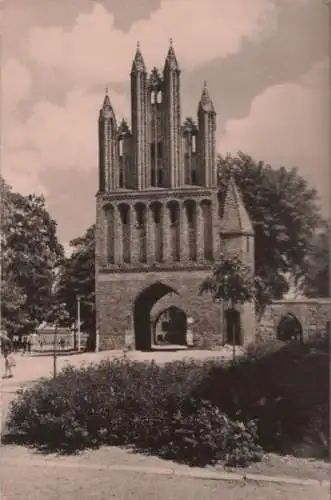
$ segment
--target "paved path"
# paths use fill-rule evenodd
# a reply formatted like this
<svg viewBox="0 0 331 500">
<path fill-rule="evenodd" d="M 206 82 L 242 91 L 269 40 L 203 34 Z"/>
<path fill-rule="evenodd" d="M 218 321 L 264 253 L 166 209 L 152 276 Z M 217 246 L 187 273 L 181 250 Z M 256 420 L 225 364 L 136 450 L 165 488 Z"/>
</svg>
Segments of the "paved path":
<svg viewBox="0 0 331 500">
<path fill-rule="evenodd" d="M 122 500 L 218 500 L 222 499 L 233 500 L 311 500 L 327 500 L 329 496 L 329 489 L 320 487 L 303 487 L 290 485 L 268 484 L 248 484 L 244 482 L 223 482 L 170 475 L 152 475 L 140 472 L 120 470 L 110 470 L 106 471 L 101 468 L 69 467 L 54 466 L 50 467 L 38 467 L 28 463 L 14 463 L 10 464 L 2 462 L 0 472 L 3 500 L 56 500 L 60 498 L 86 500 L 107 500 L 111 499 Z"/>
</svg>

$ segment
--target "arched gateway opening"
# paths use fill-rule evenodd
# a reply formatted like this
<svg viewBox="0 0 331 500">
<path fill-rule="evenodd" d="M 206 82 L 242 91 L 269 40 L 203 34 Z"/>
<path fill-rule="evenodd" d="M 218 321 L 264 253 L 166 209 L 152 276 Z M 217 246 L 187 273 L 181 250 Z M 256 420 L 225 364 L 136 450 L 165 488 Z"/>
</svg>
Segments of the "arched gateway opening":
<svg viewBox="0 0 331 500">
<path fill-rule="evenodd" d="M 145 351 L 150 351 L 152 346 L 152 334 L 153 327 L 151 319 L 151 311 L 154 305 L 161 299 L 168 294 L 172 293 L 179 295 L 177 291 L 169 286 L 161 282 L 156 282 L 143 290 L 137 297 L 134 304 L 133 318 L 135 342 L 136 350 Z"/>
<path fill-rule="evenodd" d="M 159 313 L 153 322 L 153 342 L 156 346 L 177 345 L 183 346 L 186 345 L 187 325 L 187 315 L 183 310 L 176 306 L 170 306 Z"/>
<path fill-rule="evenodd" d="M 277 336 L 278 340 L 280 340 L 284 342 L 295 341 L 303 342 L 303 337 L 302 326 L 300 322 L 296 316 L 291 313 L 286 313 L 281 319 L 278 325 L 277 330 Z"/>
</svg>

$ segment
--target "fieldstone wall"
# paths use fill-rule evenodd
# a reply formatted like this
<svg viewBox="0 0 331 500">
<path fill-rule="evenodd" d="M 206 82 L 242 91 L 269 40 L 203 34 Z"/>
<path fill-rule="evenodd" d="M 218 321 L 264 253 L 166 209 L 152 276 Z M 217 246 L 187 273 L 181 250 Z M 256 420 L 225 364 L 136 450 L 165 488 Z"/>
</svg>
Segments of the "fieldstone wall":
<svg viewBox="0 0 331 500">
<path fill-rule="evenodd" d="M 326 331 L 327 323 L 331 321 L 331 299 L 320 299 L 307 299 L 283 300 L 275 301 L 267 307 L 262 317 L 257 325 L 256 334 L 256 339 L 264 341 L 275 339 L 277 338 L 277 328 L 283 316 L 288 313 L 293 314 L 301 324 L 303 333 L 303 340 L 304 340 L 317 333 Z"/>
</svg>

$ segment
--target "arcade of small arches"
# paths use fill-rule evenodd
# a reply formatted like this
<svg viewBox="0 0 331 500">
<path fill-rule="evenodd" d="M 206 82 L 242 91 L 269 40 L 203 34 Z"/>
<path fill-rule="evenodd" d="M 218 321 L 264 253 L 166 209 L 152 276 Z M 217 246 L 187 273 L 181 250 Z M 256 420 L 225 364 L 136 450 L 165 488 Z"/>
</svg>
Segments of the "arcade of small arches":
<svg viewBox="0 0 331 500">
<path fill-rule="evenodd" d="M 159 201 L 148 203 L 138 202 L 130 204 L 125 202 L 121 202 L 114 204 L 109 203 L 104 206 L 106 241 L 106 251 L 108 263 L 113 264 L 163 262 L 183 262 L 190 261 L 201 262 L 213 260 L 212 215 L 212 204 L 210 200 L 206 199 L 199 201 L 188 199 L 182 202 L 171 200 L 163 203 Z"/>
</svg>

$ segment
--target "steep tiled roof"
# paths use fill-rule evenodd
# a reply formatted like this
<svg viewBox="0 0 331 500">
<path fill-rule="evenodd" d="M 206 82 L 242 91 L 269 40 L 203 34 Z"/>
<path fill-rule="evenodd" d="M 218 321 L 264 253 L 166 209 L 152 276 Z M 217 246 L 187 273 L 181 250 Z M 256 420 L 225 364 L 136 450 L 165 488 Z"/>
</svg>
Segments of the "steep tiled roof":
<svg viewBox="0 0 331 500">
<path fill-rule="evenodd" d="M 222 228 L 221 232 L 224 234 L 230 234 L 232 233 L 250 235 L 254 235 L 254 231 L 251 220 L 245 207 L 241 195 L 233 177 L 230 177 L 227 188 L 224 205 L 222 223 Z"/>
</svg>

